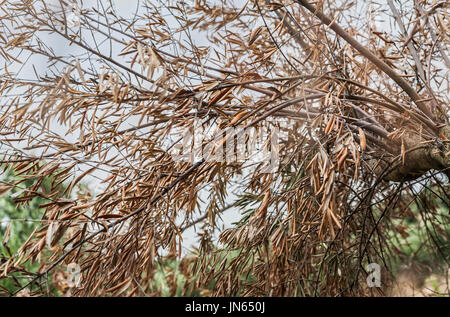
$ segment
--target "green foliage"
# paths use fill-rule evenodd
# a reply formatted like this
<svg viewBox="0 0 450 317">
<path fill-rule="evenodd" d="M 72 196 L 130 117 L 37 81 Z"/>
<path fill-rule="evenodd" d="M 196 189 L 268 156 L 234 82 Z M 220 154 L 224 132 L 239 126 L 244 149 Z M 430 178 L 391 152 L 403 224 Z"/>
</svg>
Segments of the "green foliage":
<svg viewBox="0 0 450 317">
<path fill-rule="evenodd" d="M 240 250 L 222 250 L 216 249 L 211 255 L 205 258 L 205 262 L 208 263 L 206 272 L 200 272 L 194 269 L 194 260 L 197 254 L 190 254 L 180 260 L 172 257 L 167 257 L 160 260 L 151 280 L 152 288 L 158 296 L 179 296 L 196 297 L 209 296 L 216 283 L 215 279 L 210 280 L 206 288 L 201 288 L 197 287 L 199 279 L 203 276 L 201 273 L 211 273 L 219 270 L 220 266 L 229 267 L 233 259 L 239 254 Z M 251 275 L 247 276 L 241 273 L 240 278 L 243 286 L 254 278 Z M 206 283 L 200 283 L 202 286 Z"/>
<path fill-rule="evenodd" d="M 448 185 L 439 188 L 433 187 L 426 187 L 410 196 L 405 196 L 405 201 L 410 203 L 406 206 L 400 207 L 393 211 L 394 214 L 401 213 L 401 209 L 406 210 L 406 216 L 400 217 L 396 217 L 390 220 L 393 225 L 390 230 L 386 232 L 386 238 L 390 241 L 397 252 L 395 256 L 391 257 L 392 270 L 394 274 L 400 272 L 403 266 L 419 266 L 426 269 L 428 273 L 433 272 L 439 275 L 447 272 L 449 268 L 450 254 L 450 225 L 449 204 L 447 195 Z"/>
<path fill-rule="evenodd" d="M 402 252 L 406 258 L 402 261 L 408 263 L 418 263 L 426 265 L 431 265 L 437 262 L 444 262 L 450 260 L 450 244 L 449 240 L 450 234 L 450 222 L 448 222 L 448 208 L 440 207 L 432 225 L 430 221 L 420 219 L 419 214 L 417 218 L 412 218 L 404 220 L 396 220 L 398 227 L 402 228 L 402 232 L 390 232 L 391 239 L 396 247 Z M 401 263 L 397 263 L 396 268 Z"/>
<path fill-rule="evenodd" d="M 1 177 L 1 185 L 4 186 L 12 185 L 22 180 L 19 185 L 13 186 L 0 197 L 0 241 L 3 241 L 0 245 L 0 261 L 6 261 L 11 257 L 15 256 L 22 245 L 39 225 L 44 210 L 38 206 L 49 201 L 39 196 L 34 197 L 25 204 L 16 203 L 16 199 L 27 194 L 27 191 L 34 185 L 36 180 L 33 178 L 24 178 L 20 176 L 16 176 L 11 170 L 7 169 Z M 28 277 L 27 272 L 35 272 L 39 269 L 39 264 L 28 261 L 22 265 L 23 272 L 13 272 L 8 278 L 0 280 L 0 295 L 3 290 L 10 293 L 15 291 L 28 280 L 22 277 Z M 46 193 L 51 191 L 52 179 L 47 176 L 40 185 L 42 192 Z M 4 241 L 7 230 L 9 230 L 7 241 Z"/>
<path fill-rule="evenodd" d="M 158 264 L 157 269 L 153 277 L 152 285 L 155 290 L 162 296 L 183 296 L 183 288 L 187 280 L 187 276 L 183 275 L 180 269 L 180 262 L 175 259 L 165 259 Z"/>
</svg>

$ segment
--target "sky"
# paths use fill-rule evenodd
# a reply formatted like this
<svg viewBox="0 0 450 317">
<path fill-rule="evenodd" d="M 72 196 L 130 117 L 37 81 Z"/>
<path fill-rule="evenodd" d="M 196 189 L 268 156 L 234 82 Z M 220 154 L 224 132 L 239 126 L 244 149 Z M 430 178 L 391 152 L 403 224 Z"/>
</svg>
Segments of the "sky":
<svg viewBox="0 0 450 317">
<path fill-rule="evenodd" d="M 23 51 L 18 53 L 17 58 L 24 62 L 22 65 L 8 65 L 8 72 L 14 73 L 16 77 L 28 80 L 36 80 L 36 73 L 41 76 L 45 74 L 51 75 L 51 71 L 48 67 L 48 58 L 40 55 Z M 84 49 L 74 45 L 70 45 L 68 41 L 57 35 L 44 32 L 38 35 L 42 41 L 55 52 L 56 56 L 71 56 L 70 60 L 83 59 L 85 53 Z M 117 0 L 112 2 L 116 5 L 116 10 L 122 17 L 131 19 L 137 11 L 141 10 L 144 1 L 140 0 Z M 107 171 L 97 170 L 91 174 L 86 176 L 82 182 L 89 187 L 90 191 L 95 194 L 99 194 L 105 189 L 106 185 L 100 182 L 109 175 Z M 61 125 L 57 122 L 50 122 L 50 129 L 70 142 L 74 143 L 78 142 L 79 133 L 66 134 L 67 127 Z M 183 234 L 183 245 L 186 249 L 195 243 L 195 231 L 198 227 L 198 225 L 187 230 Z M 228 227 L 239 218 L 240 212 L 235 209 L 229 209 L 223 219 L 223 226 Z M 76 28 L 79 22 L 76 12 L 76 7 L 68 7 L 66 11 L 69 23 L 68 26 L 72 28 Z M 110 48 L 107 42 L 100 46 L 104 48 L 106 53 L 111 49 L 114 58 L 125 63 L 125 58 L 117 56 L 121 48 L 116 43 Z M 0 96 L 0 104 L 5 105 L 21 91 L 14 93 Z M 80 8 L 98 7 L 98 0 L 83 0 Z M 207 44 L 206 40 L 200 36 L 194 36 L 193 39 L 196 45 L 203 45 Z M 50 0 L 45 3 L 51 8 L 59 8 L 59 0 Z M 129 119 L 125 124 L 129 127 L 137 125 L 138 121 L 138 117 Z M 79 165 L 80 170 L 75 171 L 74 179 L 90 166 L 86 165 Z M 205 202 L 209 201 L 207 197 L 205 195 L 199 197 Z M 18 144 L 18 146 L 23 148 L 28 145 L 24 142 Z M 87 42 L 94 45 L 93 40 L 86 37 Z M 4 152 L 5 146 L 0 144 L 0 152 Z M 117 151 L 110 151 L 111 156 L 118 155 Z M 39 154 L 38 150 L 30 151 L 35 155 Z M 5 63 L 0 56 L 0 66 Z M 94 67 L 99 67 L 94 62 Z M 168 15 L 167 19 L 172 19 Z"/>
<path fill-rule="evenodd" d="M 25 62 L 23 66 L 14 68 L 9 68 L 9 72 L 15 72 L 17 76 L 21 78 L 35 80 L 35 76 L 34 67 L 37 73 L 41 75 L 49 72 L 47 58 L 34 54 L 23 52 L 17 57 Z M 392 26 L 387 14 L 387 6 L 373 4 L 368 6 L 367 5 L 370 1 L 357 1 L 357 5 L 352 8 L 352 12 L 356 15 L 360 14 L 368 7 L 370 8 L 369 12 L 374 15 L 373 23 L 375 28 L 380 31 L 389 31 Z M 42 33 L 41 39 L 50 47 L 55 51 L 56 55 L 71 56 L 82 60 L 85 53 L 83 49 L 75 45 L 71 45 L 65 40 L 60 37 L 46 33 Z M 114 3 L 119 14 L 125 18 L 131 18 L 142 9 L 143 0 L 115 0 Z M 84 181 L 93 193 L 98 194 L 106 187 L 99 182 L 109 175 L 106 171 L 97 170 L 92 175 L 88 175 Z M 240 218 L 240 211 L 236 208 L 231 208 L 224 214 L 222 226 L 229 227 Z M 125 58 L 117 56 L 121 48 L 116 43 L 110 48 L 108 42 L 105 42 L 102 47 L 105 48 L 104 54 L 109 54 L 110 49 L 114 57 L 123 62 Z M 184 240 L 183 245 L 188 247 L 195 242 L 195 227 L 185 231 L 183 235 Z M 69 17 L 69 27 L 77 27 L 78 21 L 75 9 L 72 13 L 71 8 L 67 8 L 67 12 Z M 59 135 L 64 135 L 66 130 L 65 127 L 60 125 L 56 122 L 51 122 L 51 129 Z M 193 38 L 195 44 L 200 46 L 208 44 L 204 37 L 197 35 L 194 31 Z M 99 1 L 95 0 L 83 0 L 81 8 L 97 7 Z M 73 133 L 65 136 L 66 140 L 74 143 L 78 141 L 79 135 Z M 124 123 L 130 127 L 137 125 L 138 119 L 139 118 L 131 119 Z M 12 98 L 15 96 L 0 96 L 1 105 L 7 103 L 8 98 Z M 45 1 L 50 6 L 59 6 L 59 1 L 55 0 Z M 236 197 L 236 193 L 232 193 L 229 197 L 227 203 L 231 203 Z M 246 1 L 242 0 L 234 1 L 237 6 L 244 5 Z M 81 166 L 81 169 L 77 171 L 77 175 L 81 173 L 89 166 Z M 204 194 L 200 196 L 201 200 L 208 202 L 208 197 Z M 364 20 L 359 20 L 360 26 L 358 26 L 363 28 Z M 110 155 L 118 155 L 118 153 L 112 151 Z M 0 56 L 0 65 L 4 64 Z M 176 25 L 176 21 L 172 18 L 172 22 Z M 170 22 L 171 17 L 167 15 L 167 18 Z M 94 44 L 91 38 L 89 41 Z"/>
</svg>

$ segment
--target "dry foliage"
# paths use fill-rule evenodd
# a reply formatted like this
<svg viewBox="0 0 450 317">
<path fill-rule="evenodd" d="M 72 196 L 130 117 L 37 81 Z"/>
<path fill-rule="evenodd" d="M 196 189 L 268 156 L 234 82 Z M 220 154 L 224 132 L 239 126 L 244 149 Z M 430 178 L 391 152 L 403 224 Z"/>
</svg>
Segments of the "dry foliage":
<svg viewBox="0 0 450 317">
<path fill-rule="evenodd" d="M 377 262 L 388 269 L 390 257 L 398 252 L 384 236 L 393 219 L 406 217 L 412 201 L 422 200 L 423 216 L 432 218 L 437 209 L 432 198 L 417 194 L 420 186 L 430 187 L 448 208 L 448 182 L 442 172 L 450 176 L 450 148 L 448 59 L 449 29 L 448 3 L 442 0 L 388 1 L 386 6 L 352 1 L 255 0 L 241 1 L 143 1 L 132 20 L 121 17 L 113 2 L 99 1 L 92 6 L 69 7 L 68 1 L 6 1 L 0 7 L 0 55 L 2 59 L 0 127 L 2 163 L 24 177 L 37 179 L 34 185 L 15 198 L 16 204 L 25 204 L 37 195 L 47 199 L 41 225 L 19 251 L 0 264 L 1 278 L 6 278 L 27 260 L 42 261 L 41 270 L 23 286 L 38 294 L 46 292 L 46 279 L 58 266 L 74 263 L 80 264 L 83 279 L 72 295 L 140 296 L 157 294 L 150 283 L 161 258 L 181 256 L 183 231 L 196 225 L 199 244 L 194 255 L 182 261 L 183 273 L 189 280 L 185 289 L 207 289 L 213 280 L 214 286 L 206 295 L 277 296 L 310 295 L 326 296 L 375 294 L 378 290 L 366 288 L 366 263 Z M 246 161 L 223 162 L 201 159 L 188 162 L 174 160 L 170 151 L 183 139 L 173 137 L 199 120 L 206 129 L 234 127 L 277 128 L 288 136 L 279 143 L 280 164 L 274 173 L 265 173 L 262 164 L 250 164 Z M 221 230 L 219 219 L 229 203 L 232 186 L 237 186 L 240 197 L 231 204 L 245 215 L 234 227 Z M 48 62 L 47 70 L 24 78 L 19 66 L 29 65 L 28 56 L 42 58 Z M 98 196 L 76 190 L 89 174 L 101 179 L 105 187 Z M 45 192 L 40 186 L 40 179 L 53 175 L 55 191 Z M 61 54 L 42 39 L 54 37 L 65 43 Z M 0 193 L 20 184 L 1 184 Z M 68 185 L 63 196 L 57 188 L 63 183 Z M 376 22 L 379 13 L 385 17 L 384 25 Z"/>
</svg>

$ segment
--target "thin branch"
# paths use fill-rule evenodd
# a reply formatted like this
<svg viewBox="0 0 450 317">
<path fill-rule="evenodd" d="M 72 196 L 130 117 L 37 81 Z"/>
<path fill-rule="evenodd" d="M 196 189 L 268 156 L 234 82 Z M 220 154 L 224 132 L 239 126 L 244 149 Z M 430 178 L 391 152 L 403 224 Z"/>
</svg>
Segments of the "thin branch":
<svg viewBox="0 0 450 317">
<path fill-rule="evenodd" d="M 395 81 L 416 104 L 423 113 L 431 119 L 436 118 L 430 111 L 427 105 L 412 87 L 389 66 L 378 58 L 337 24 L 311 4 L 305 0 L 296 0 L 296 2 L 303 6 L 318 18 L 326 25 L 334 31 L 360 53 L 369 60 L 393 80 Z M 433 129 L 437 132 L 437 125 L 434 125 Z"/>
</svg>

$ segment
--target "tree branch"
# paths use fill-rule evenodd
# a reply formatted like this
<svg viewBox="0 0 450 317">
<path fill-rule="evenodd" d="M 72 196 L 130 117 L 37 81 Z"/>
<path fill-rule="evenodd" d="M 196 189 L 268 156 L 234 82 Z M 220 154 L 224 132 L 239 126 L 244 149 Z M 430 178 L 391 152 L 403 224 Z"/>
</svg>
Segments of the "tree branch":
<svg viewBox="0 0 450 317">
<path fill-rule="evenodd" d="M 321 20 L 321 22 L 331 28 L 335 33 L 341 37 L 354 48 L 398 84 L 413 101 L 422 112 L 431 119 L 435 118 L 425 103 L 413 88 L 389 66 L 377 57 L 337 24 L 317 9 L 317 8 L 310 4 L 305 0 L 296 0 L 296 2 L 303 6 Z M 434 127 L 434 131 L 438 131 L 436 125 Z"/>
</svg>

